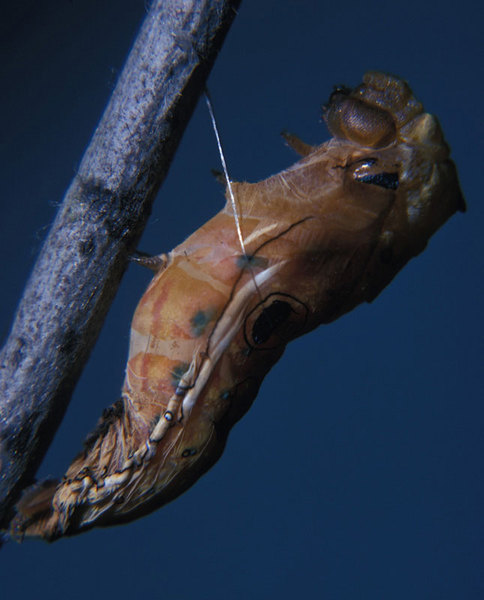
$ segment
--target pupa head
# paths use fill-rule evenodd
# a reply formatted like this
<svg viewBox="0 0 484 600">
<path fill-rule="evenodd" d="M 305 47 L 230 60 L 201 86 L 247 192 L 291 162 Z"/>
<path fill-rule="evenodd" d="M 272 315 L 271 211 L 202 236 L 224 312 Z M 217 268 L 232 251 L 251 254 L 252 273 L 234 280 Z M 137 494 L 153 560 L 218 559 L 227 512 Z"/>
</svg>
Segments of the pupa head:
<svg viewBox="0 0 484 600">
<path fill-rule="evenodd" d="M 337 140 L 354 144 L 355 150 L 346 167 L 346 175 L 352 182 L 364 185 L 365 194 L 371 197 L 371 188 L 385 188 L 394 192 L 395 198 L 383 224 L 381 236 L 368 266 L 367 273 L 368 299 L 374 298 L 408 260 L 423 250 L 432 234 L 455 212 L 465 210 L 465 204 L 460 188 L 455 166 L 450 157 L 450 151 L 436 117 L 424 111 L 422 104 L 417 100 L 406 82 L 386 73 L 370 72 L 364 75 L 362 83 L 353 89 L 343 86 L 336 86 L 322 114 L 330 131 Z"/>
</svg>

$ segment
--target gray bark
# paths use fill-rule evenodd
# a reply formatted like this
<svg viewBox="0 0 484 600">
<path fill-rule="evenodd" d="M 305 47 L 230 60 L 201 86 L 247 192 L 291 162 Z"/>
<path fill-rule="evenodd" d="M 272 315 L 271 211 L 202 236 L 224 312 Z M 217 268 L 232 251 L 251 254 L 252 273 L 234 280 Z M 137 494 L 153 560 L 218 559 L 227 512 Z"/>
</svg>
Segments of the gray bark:
<svg viewBox="0 0 484 600">
<path fill-rule="evenodd" d="M 214 60 L 241 0 L 155 0 L 143 23 L 112 96 L 65 197 L 36 263 L 17 311 L 11 333 L 0 355 L 0 524 L 6 525 L 12 516 L 13 506 L 23 488 L 31 482 L 67 407 L 71 394 L 97 336 L 126 266 L 128 256 L 134 250 L 151 210 L 153 200 L 167 171 L 184 129 L 196 104 Z"/>
</svg>

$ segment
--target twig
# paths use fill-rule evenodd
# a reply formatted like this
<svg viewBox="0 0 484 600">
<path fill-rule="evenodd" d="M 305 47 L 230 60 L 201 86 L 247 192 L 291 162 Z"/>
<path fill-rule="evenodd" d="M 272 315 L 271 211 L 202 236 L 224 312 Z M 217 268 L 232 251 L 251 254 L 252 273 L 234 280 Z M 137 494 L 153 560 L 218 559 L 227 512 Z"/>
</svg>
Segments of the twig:
<svg viewBox="0 0 484 600">
<path fill-rule="evenodd" d="M 19 305 L 11 333 L 0 355 L 0 523 L 7 524 L 12 515 L 12 507 L 22 489 L 31 482 L 67 407 L 71 394 L 97 336 L 125 269 L 127 257 L 134 249 L 150 213 L 153 200 L 166 173 L 184 129 L 196 104 L 216 55 L 235 14 L 241 0 L 155 0 L 143 24 L 109 103 L 71 184 L 38 259 Z"/>
</svg>

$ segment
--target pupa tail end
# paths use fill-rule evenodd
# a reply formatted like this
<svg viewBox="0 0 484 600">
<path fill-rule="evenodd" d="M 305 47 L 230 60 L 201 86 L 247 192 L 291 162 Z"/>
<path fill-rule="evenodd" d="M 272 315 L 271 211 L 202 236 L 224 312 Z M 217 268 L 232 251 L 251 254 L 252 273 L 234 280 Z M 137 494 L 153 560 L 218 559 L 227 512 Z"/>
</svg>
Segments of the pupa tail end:
<svg viewBox="0 0 484 600">
<path fill-rule="evenodd" d="M 55 513 L 53 506 L 53 501 L 59 482 L 56 480 L 45 480 L 45 481 L 35 484 L 26 489 L 16 506 L 17 513 L 11 523 L 9 533 L 11 538 L 17 541 L 22 541 L 25 536 L 32 537 L 39 537 L 48 541 L 53 540 L 59 535 L 58 530 L 58 517 Z"/>
</svg>

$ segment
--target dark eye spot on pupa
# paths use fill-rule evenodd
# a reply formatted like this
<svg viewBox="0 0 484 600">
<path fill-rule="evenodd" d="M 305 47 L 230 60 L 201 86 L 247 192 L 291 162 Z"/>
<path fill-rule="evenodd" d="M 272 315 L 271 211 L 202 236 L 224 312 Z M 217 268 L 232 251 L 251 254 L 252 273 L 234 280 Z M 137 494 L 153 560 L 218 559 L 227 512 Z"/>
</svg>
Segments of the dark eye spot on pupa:
<svg viewBox="0 0 484 600">
<path fill-rule="evenodd" d="M 272 304 L 264 309 L 254 323 L 252 331 L 252 336 L 254 343 L 258 345 L 266 342 L 281 324 L 287 320 L 292 310 L 290 304 L 276 299 Z"/>
<path fill-rule="evenodd" d="M 231 398 L 232 395 L 233 397 L 233 390 L 229 389 L 225 390 L 223 390 L 220 394 L 220 398 L 223 400 L 227 400 Z"/>
<path fill-rule="evenodd" d="M 195 448 L 187 448 L 183 450 L 182 455 L 183 458 L 185 458 L 196 455 L 197 453 L 197 449 Z"/>
<path fill-rule="evenodd" d="M 355 178 L 357 182 L 368 184 L 376 185 L 382 187 L 386 189 L 395 190 L 399 187 L 399 180 L 398 173 L 382 172 L 383 173 L 371 174 L 366 174 L 358 176 L 355 173 Z"/>
<path fill-rule="evenodd" d="M 189 364 L 184 362 L 180 362 L 178 365 L 173 368 L 171 372 L 172 380 L 172 384 L 174 388 L 177 388 L 180 380 L 183 375 L 185 374 L 189 367 Z"/>
<path fill-rule="evenodd" d="M 190 319 L 190 323 L 192 334 L 196 337 L 201 336 L 204 332 L 209 322 L 213 320 L 216 311 L 212 309 L 206 310 L 200 310 Z"/>
<path fill-rule="evenodd" d="M 253 255 L 246 254 L 244 255 L 239 255 L 236 259 L 236 263 L 238 268 L 243 269 L 248 267 L 259 268 L 266 268 L 268 262 L 266 258 Z"/>
</svg>

